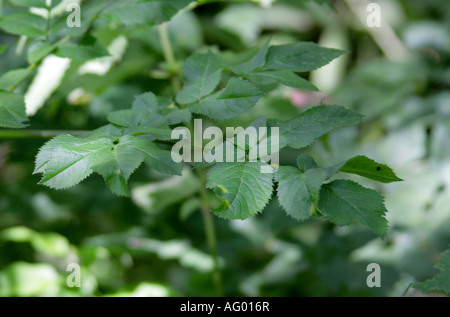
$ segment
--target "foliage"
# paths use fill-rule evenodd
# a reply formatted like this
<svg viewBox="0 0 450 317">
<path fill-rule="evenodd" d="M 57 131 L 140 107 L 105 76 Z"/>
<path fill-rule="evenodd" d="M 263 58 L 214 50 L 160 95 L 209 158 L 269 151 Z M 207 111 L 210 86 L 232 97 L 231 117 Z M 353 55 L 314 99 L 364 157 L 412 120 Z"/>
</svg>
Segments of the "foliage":
<svg viewBox="0 0 450 317">
<path fill-rule="evenodd" d="M 15 140 L 0 146 L 0 209 L 4 218 L 0 233 L 0 250 L 10 250 L 10 255 L 0 258 L 0 296 L 76 295 L 145 296 L 209 295 L 212 281 L 219 295 L 221 284 L 209 276 L 221 271 L 226 295 L 396 295 L 409 278 L 422 281 L 431 274 L 431 256 L 448 246 L 448 215 L 440 211 L 447 201 L 438 190 L 447 183 L 433 182 L 425 201 L 437 210 L 426 223 L 420 210 L 407 216 L 409 200 L 420 199 L 420 176 L 412 199 L 405 197 L 414 167 L 387 142 L 414 127 L 423 132 L 426 145 L 422 158 L 439 167 L 448 156 L 445 134 L 448 129 L 447 93 L 439 91 L 448 85 L 447 73 L 429 56 L 414 55 L 401 63 L 371 59 L 359 51 L 358 43 L 337 50 L 320 37 L 333 29 L 334 20 L 343 8 L 333 8 L 329 1 L 272 1 L 272 7 L 262 8 L 263 1 L 154 0 L 136 1 L 82 1 L 81 28 L 66 27 L 65 1 L 21 0 L 2 1 L 0 60 L 0 118 L 0 136 L 52 136 L 51 141 Z M 279 127 L 280 165 L 274 165 L 258 157 L 257 161 L 184 164 L 173 161 L 171 131 L 178 126 L 192 130 L 193 120 L 201 118 L 206 126 Z M 348 58 L 360 61 L 350 65 L 348 78 L 340 77 L 333 98 L 318 91 L 324 86 L 318 76 L 323 70 L 335 76 L 327 65 L 341 63 Z M 48 63 L 55 56 L 68 67 L 34 112 L 30 110 L 35 85 L 41 84 L 41 90 L 50 90 Z M 448 292 L 447 250 L 436 267 L 441 270 L 435 277 L 413 287 L 423 292 Z M 67 288 L 63 267 L 78 258 L 87 282 L 79 289 Z M 369 261 L 383 263 L 383 289 L 368 289 L 365 284 L 365 263 Z M 432 239 L 428 249 L 406 249 L 404 259 L 421 259 L 421 264 L 410 268 L 404 260 L 396 257 L 402 236 L 414 242 Z M 210 226 L 213 221 L 216 225 L 219 258 L 215 258 Z M 417 1 L 404 5 L 412 15 L 426 14 Z M 354 37 L 361 31 L 347 25 L 333 30 Z M 450 46 L 435 49 L 443 64 Z M 270 133 L 258 140 L 258 144 L 276 142 Z M 99 174 L 114 195 L 104 190 L 94 173 Z M 294 101 L 299 94 L 304 99 L 323 96 L 314 102 Z M 365 49 L 373 54 L 380 54 L 371 41 Z M 248 143 L 243 156 L 248 157 L 254 148 Z M 13 158 L 2 161 L 11 148 Z M 261 173 L 261 169 L 273 169 L 276 173 Z M 205 222 L 206 238 L 200 233 Z"/>
</svg>

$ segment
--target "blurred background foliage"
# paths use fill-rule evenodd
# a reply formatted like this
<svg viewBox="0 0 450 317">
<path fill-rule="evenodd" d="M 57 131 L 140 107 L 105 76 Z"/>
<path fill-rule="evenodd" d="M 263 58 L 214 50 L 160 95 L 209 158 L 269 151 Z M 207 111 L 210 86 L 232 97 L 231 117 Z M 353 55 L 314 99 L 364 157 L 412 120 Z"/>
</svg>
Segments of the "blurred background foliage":
<svg viewBox="0 0 450 317">
<path fill-rule="evenodd" d="M 368 13 L 350 0 L 322 1 L 279 0 L 246 2 L 225 1 L 204 5 L 177 15 L 168 25 L 179 66 L 191 54 L 209 48 L 220 52 L 231 64 L 243 61 L 254 53 L 271 36 L 273 44 L 312 40 L 323 46 L 346 49 L 349 53 L 320 70 L 307 75 L 322 92 L 312 93 L 279 88 L 238 120 L 226 121 L 222 125 L 245 125 L 261 115 L 285 120 L 309 105 L 334 102 L 366 115 L 360 127 L 343 129 L 323 138 L 307 150 L 322 166 L 334 164 L 360 153 L 390 165 L 405 182 L 380 185 L 360 177 L 358 181 L 381 192 L 386 198 L 390 231 L 383 240 L 361 226 L 338 227 L 315 219 L 299 223 L 288 217 L 274 198 L 261 215 L 245 221 L 227 221 L 215 217 L 225 296 L 402 296 L 410 283 L 423 280 L 437 273 L 433 266 L 450 244 L 450 16 L 447 0 L 377 0 L 382 9 L 382 28 L 374 31 L 363 24 Z M 38 185 L 39 177 L 32 174 L 34 158 L 44 139 L 4 139 L 0 139 L 0 296 L 210 296 L 212 261 L 208 254 L 200 208 L 198 180 L 188 168 L 181 177 L 166 178 L 142 166 L 131 180 L 132 199 L 114 197 L 97 175 L 68 190 L 54 191 Z M 157 29 L 149 26 L 123 27 L 101 16 L 93 25 L 91 35 L 110 50 L 113 57 L 94 61 L 87 65 L 73 61 L 55 90 L 31 119 L 31 129 L 90 130 L 105 124 L 107 112 L 130 107 L 134 95 L 148 91 L 167 96 L 172 94 L 163 59 Z M 0 74 L 27 65 L 26 52 L 34 44 L 0 32 L 1 57 Z M 382 268 L 381 288 L 370 288 L 366 286 L 367 264 L 377 262 Z M 66 283 L 68 263 L 80 263 L 82 270 L 81 288 L 69 288 Z M 284 149 L 281 164 L 292 164 L 300 152 Z M 11 14 L 19 9 L 3 1 L 2 15 Z M 95 0 L 82 2 L 82 14 Z M 417 290 L 409 289 L 407 296 L 421 296 Z M 18 88 L 26 91 L 29 80 Z"/>
</svg>

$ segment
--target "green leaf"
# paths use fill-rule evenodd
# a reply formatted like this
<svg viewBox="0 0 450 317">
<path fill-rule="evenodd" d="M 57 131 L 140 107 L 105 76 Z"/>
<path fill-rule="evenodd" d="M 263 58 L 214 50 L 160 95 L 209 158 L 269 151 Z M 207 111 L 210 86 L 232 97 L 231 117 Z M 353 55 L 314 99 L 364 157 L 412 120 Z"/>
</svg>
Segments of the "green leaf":
<svg viewBox="0 0 450 317">
<path fill-rule="evenodd" d="M 144 161 L 149 167 L 154 169 L 164 174 L 175 175 L 181 175 L 183 164 L 174 162 L 171 156 L 171 152 L 160 149 L 157 145 L 145 139 L 136 137 L 126 136 L 128 137 L 124 137 L 124 141 L 131 145 L 143 153 L 144 153 Z"/>
<path fill-rule="evenodd" d="M 6 45 L 0 45 L 0 54 L 2 54 L 8 47 L 8 45 L 4 44 Z"/>
<path fill-rule="evenodd" d="M 129 196 L 127 183 L 130 176 L 140 165 L 144 160 L 147 165 L 163 173 L 180 175 L 182 164 L 173 162 L 170 152 L 162 150 L 149 140 L 129 135 L 123 136 L 118 139 L 114 137 L 90 138 L 78 138 L 68 135 L 61 135 L 47 142 L 40 150 L 37 156 L 34 173 L 42 173 L 43 177 L 40 183 L 55 189 L 63 189 L 76 185 L 95 171 L 104 177 L 107 185 L 116 194 L 122 196 Z"/>
<path fill-rule="evenodd" d="M 387 166 L 383 164 L 378 163 L 371 159 L 365 156 L 356 156 L 346 162 L 344 166 L 339 170 L 343 172 L 355 174 L 371 179 L 385 183 L 395 182 L 398 181 L 402 181 L 402 179 L 398 178 L 395 174 L 392 169 Z"/>
<path fill-rule="evenodd" d="M 27 55 L 27 59 L 30 64 L 32 64 L 39 61 L 51 53 L 58 45 L 56 44 L 51 44 L 48 42 L 42 41 L 38 42 L 29 48 L 31 49 L 29 50 Z"/>
<path fill-rule="evenodd" d="M 111 150 L 114 145 L 112 141 L 104 138 L 91 141 L 82 139 L 67 135 L 62 135 L 53 139 L 41 148 L 36 160 L 36 164 L 35 173 L 44 173 L 40 183 L 55 189 L 63 189 L 71 187 L 77 184 L 86 178 L 93 172 L 92 168 L 92 162 L 99 153 L 102 154 L 105 149 Z"/>
<path fill-rule="evenodd" d="M 241 79 L 232 78 L 229 82 L 225 89 L 207 97 L 200 102 L 191 104 L 188 105 L 189 110 L 193 112 L 205 115 L 215 120 L 221 120 L 233 118 L 245 112 L 255 105 L 262 96 L 262 93 L 259 89 L 249 82 Z"/>
<path fill-rule="evenodd" d="M 13 4 L 18 6 L 27 7 L 46 8 L 46 0 L 8 0 Z"/>
<path fill-rule="evenodd" d="M 247 79 L 254 83 L 257 87 L 263 91 L 268 91 L 272 90 L 272 86 L 276 87 L 280 84 L 294 88 L 303 90 L 318 91 L 317 87 L 316 87 L 310 82 L 303 78 L 288 70 L 276 70 L 274 71 L 263 71 L 250 74 L 247 77 Z"/>
<path fill-rule="evenodd" d="M 276 46 L 271 46 L 267 54 L 266 62 L 263 68 L 265 70 L 289 70 L 295 72 L 305 72 L 317 69 L 327 64 L 344 53 L 344 51 L 321 47 L 314 43 L 310 42 L 296 42 L 298 43 Z"/>
<path fill-rule="evenodd" d="M 171 98 L 157 97 L 158 109 L 157 111 L 163 116 L 167 123 L 167 124 L 172 125 L 180 123 L 186 123 L 191 121 L 192 115 L 190 111 L 186 109 L 181 109 L 177 107 L 177 106 Z"/>
<path fill-rule="evenodd" d="M 223 59 L 210 51 L 205 54 L 196 54 L 189 57 L 186 61 L 183 68 L 183 77 L 184 87 L 177 96 L 177 102 L 183 104 L 187 104 L 201 101 L 202 98 L 212 93 L 219 83 L 220 82 L 222 70 L 226 65 Z"/>
<path fill-rule="evenodd" d="M 316 168 L 318 167 L 316 163 L 311 156 L 310 156 L 306 154 L 301 154 L 301 155 L 297 157 L 297 166 L 298 168 L 302 173 L 310 169 Z"/>
<path fill-rule="evenodd" d="M 305 220 L 309 218 L 311 214 L 312 203 L 317 204 L 319 197 L 320 188 L 327 177 L 327 173 L 322 169 L 310 169 L 303 173 L 299 172 L 299 170 L 291 166 L 280 167 L 275 175 L 275 179 L 278 183 L 278 199 L 281 205 L 287 214 L 298 220 Z"/>
<path fill-rule="evenodd" d="M 110 6 L 105 12 L 106 16 L 115 21 L 127 25 L 158 25 L 171 19 L 179 11 L 188 5 L 193 0 L 134 0 L 124 1 L 120 0 Z"/>
<path fill-rule="evenodd" d="M 261 162 L 244 162 L 242 163 L 219 163 L 210 169 L 208 175 L 207 187 L 215 190 L 217 195 L 222 201 L 222 205 L 211 211 L 218 216 L 227 219 L 245 219 L 253 216 L 262 210 L 266 205 L 271 197 L 273 188 L 273 175 L 261 173 L 261 167 L 268 164 Z"/>
<path fill-rule="evenodd" d="M 172 125 L 180 123 L 186 123 L 191 121 L 192 115 L 190 111 L 186 109 L 179 109 L 175 108 L 170 110 L 166 112 L 165 111 L 161 111 L 161 115 L 162 114 L 169 125 Z"/>
<path fill-rule="evenodd" d="M 272 126 L 279 126 L 280 138 L 280 149 L 286 146 L 299 149 L 308 146 L 316 139 L 325 134 L 330 132 L 335 129 L 351 126 L 359 125 L 362 118 L 360 114 L 355 113 L 343 107 L 337 106 L 316 106 L 308 110 L 292 120 L 285 122 L 279 122 L 271 123 Z"/>
<path fill-rule="evenodd" d="M 388 223 L 385 217 L 386 210 L 383 199 L 377 192 L 371 189 L 365 188 L 354 182 L 346 180 L 337 180 L 327 184 L 323 185 L 320 192 L 319 209 L 323 213 L 324 217 L 340 226 L 356 223 L 360 223 L 366 226 L 380 236 L 384 236 L 388 228 Z"/>
<path fill-rule="evenodd" d="M 264 65 L 268 50 L 271 39 L 268 39 L 263 46 L 255 56 L 248 61 L 244 63 L 231 67 L 233 71 L 240 75 L 247 75 L 251 73 L 255 70 Z"/>
<path fill-rule="evenodd" d="M 45 19 L 39 16 L 29 13 L 22 13 L 20 14 L 10 15 L 0 18 L 0 28 L 4 30 L 5 32 L 17 35 L 23 35 L 32 38 L 38 37 L 42 37 L 46 35 L 46 29 L 47 23 Z"/>
<path fill-rule="evenodd" d="M 92 157 L 91 165 L 91 169 L 103 176 L 108 187 L 115 193 L 120 196 L 129 196 L 129 192 L 127 184 L 130 176 L 141 164 L 143 160 L 143 153 L 128 142 L 127 136 L 119 140 L 119 142 L 112 147 L 111 146 L 103 148 L 97 152 L 95 156 Z"/>
<path fill-rule="evenodd" d="M 16 85 L 22 81 L 31 73 L 29 69 L 25 68 L 21 69 L 18 69 L 7 72 L 7 73 L 0 77 L 0 89 L 7 90 L 8 90 Z"/>
<path fill-rule="evenodd" d="M 7 128 L 22 128 L 28 126 L 24 122 L 28 121 L 25 110 L 25 104 L 23 96 L 12 92 L 0 91 L 0 127 Z"/>
<path fill-rule="evenodd" d="M 160 140 L 171 140 L 171 131 L 168 126 L 170 124 L 176 124 L 182 122 L 188 122 L 191 118 L 191 114 L 188 110 L 176 108 L 171 99 L 156 97 L 151 91 L 143 94 L 136 96 L 131 109 L 121 110 L 109 113 L 107 117 L 110 122 L 118 126 L 126 128 L 125 134 L 130 134 L 141 135 L 146 134 Z"/>
<path fill-rule="evenodd" d="M 97 46 L 85 46 L 67 43 L 68 44 L 63 44 L 58 47 L 54 54 L 59 57 L 64 57 L 69 58 L 73 60 L 80 61 L 85 61 L 101 57 L 110 55 L 108 51 L 105 48 Z"/>
<path fill-rule="evenodd" d="M 414 283 L 413 287 L 419 290 L 424 293 L 437 292 L 442 292 L 450 295 L 450 250 L 446 250 L 442 255 L 441 259 L 435 266 L 439 271 L 435 276 L 421 283 Z"/>
</svg>

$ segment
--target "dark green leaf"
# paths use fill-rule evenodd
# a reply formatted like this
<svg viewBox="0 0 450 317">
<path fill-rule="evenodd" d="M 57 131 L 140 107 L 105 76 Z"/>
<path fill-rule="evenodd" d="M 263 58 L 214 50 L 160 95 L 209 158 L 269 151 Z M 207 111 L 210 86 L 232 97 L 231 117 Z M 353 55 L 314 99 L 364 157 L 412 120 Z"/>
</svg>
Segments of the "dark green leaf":
<svg viewBox="0 0 450 317">
<path fill-rule="evenodd" d="M 255 105 L 257 101 L 261 98 L 262 93 L 259 89 L 249 82 L 241 79 L 232 78 L 224 90 L 207 97 L 200 102 L 191 104 L 188 107 L 192 112 L 199 113 L 216 120 L 222 120 L 235 117 L 245 112 Z"/>
<path fill-rule="evenodd" d="M 268 39 L 260 50 L 253 58 L 246 62 L 232 67 L 232 70 L 237 73 L 241 75 L 247 75 L 251 73 L 258 68 L 264 65 L 269 46 L 271 39 Z"/>
<path fill-rule="evenodd" d="M 111 5 L 105 12 L 107 16 L 115 21 L 128 25 L 157 25 L 169 20 L 179 11 L 188 5 L 193 0 L 134 0 L 124 1 L 120 0 Z"/>
<path fill-rule="evenodd" d="M 257 87 L 264 91 L 268 91 L 272 90 L 272 86 L 276 87 L 280 84 L 294 88 L 303 90 L 318 91 L 317 87 L 316 87 L 310 82 L 303 78 L 288 70 L 276 70 L 274 71 L 266 71 L 256 72 L 248 75 L 247 79 L 254 83 Z"/>
<path fill-rule="evenodd" d="M 220 82 L 222 70 L 226 65 L 221 57 L 209 51 L 207 54 L 196 54 L 189 57 L 186 61 L 183 68 L 183 77 L 184 87 L 177 96 L 177 102 L 183 104 L 187 104 L 201 101 L 202 98 L 212 93 L 219 83 Z"/>
<path fill-rule="evenodd" d="M 105 48 L 97 46 L 84 46 L 73 44 L 67 43 L 69 44 L 64 44 L 59 46 L 55 53 L 56 56 L 69 58 L 78 61 L 85 61 L 109 55 L 109 52 Z"/>
<path fill-rule="evenodd" d="M 356 223 L 360 223 L 366 226 L 380 236 L 384 236 L 388 228 L 388 223 L 385 217 L 386 210 L 383 199 L 377 192 L 371 189 L 365 188 L 354 182 L 346 180 L 337 180 L 322 186 L 320 193 L 319 208 L 325 218 L 340 226 Z"/>
<path fill-rule="evenodd" d="M 355 174 L 371 179 L 385 183 L 395 182 L 398 181 L 402 181 L 402 179 L 398 178 L 392 170 L 392 169 L 387 166 L 383 164 L 378 163 L 371 159 L 365 156 L 356 156 L 346 162 L 344 166 L 339 170 L 343 172 Z"/>
<path fill-rule="evenodd" d="M 344 53 L 343 51 L 335 49 L 323 48 L 312 42 L 296 42 L 298 43 L 270 47 L 267 56 L 266 62 L 263 68 L 265 70 L 289 70 L 295 72 L 305 72 L 314 70 L 327 64 Z"/>
<path fill-rule="evenodd" d="M 302 173 L 310 169 L 317 168 L 317 164 L 316 163 L 311 156 L 310 156 L 306 154 L 301 154 L 301 155 L 297 157 L 297 166 L 298 168 Z"/>
<path fill-rule="evenodd" d="M 279 202 L 287 214 L 298 220 L 304 220 L 310 218 L 312 204 L 313 202 L 316 206 L 319 199 L 319 192 L 321 187 L 327 176 L 326 170 L 318 169 L 310 169 L 303 173 L 294 167 L 289 166 L 287 167 L 280 167 L 275 175 L 275 178 L 278 183 L 278 190 L 277 190 Z"/>
<path fill-rule="evenodd" d="M 416 283 L 412 286 L 424 293 L 437 292 L 442 292 L 450 295 L 450 250 L 446 250 L 442 255 L 442 259 L 434 267 L 440 271 L 436 275 L 422 283 Z"/>
<path fill-rule="evenodd" d="M 28 120 L 26 115 L 25 108 L 25 104 L 23 96 L 12 92 L 0 91 L 0 127 L 9 128 L 22 128 L 28 126 L 24 122 Z"/>
<path fill-rule="evenodd" d="M 287 146 L 300 149 L 309 145 L 316 139 L 325 134 L 330 132 L 335 129 L 351 126 L 359 125 L 362 118 L 362 116 L 347 109 L 339 106 L 316 106 L 299 115 L 298 117 L 286 122 L 272 123 L 271 126 L 279 126 L 280 130 L 280 148 Z"/>
</svg>

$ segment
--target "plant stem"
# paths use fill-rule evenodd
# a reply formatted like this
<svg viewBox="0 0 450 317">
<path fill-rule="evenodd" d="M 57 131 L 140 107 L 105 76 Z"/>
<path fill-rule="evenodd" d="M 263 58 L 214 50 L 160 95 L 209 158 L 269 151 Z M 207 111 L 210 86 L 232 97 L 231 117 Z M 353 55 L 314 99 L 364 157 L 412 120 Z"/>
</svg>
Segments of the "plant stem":
<svg viewBox="0 0 450 317">
<path fill-rule="evenodd" d="M 407 288 L 404 292 L 402 296 L 403 297 L 405 297 L 410 289 L 412 287 L 413 283 L 410 283 Z"/>
<path fill-rule="evenodd" d="M 46 41 L 50 40 L 49 39 L 49 35 L 51 24 L 51 14 L 52 4 L 52 0 L 50 0 L 47 4 L 47 14 L 46 33 L 45 38 L 46 36 Z"/>
<path fill-rule="evenodd" d="M 29 74 L 23 78 L 18 82 L 14 85 L 7 90 L 11 92 L 12 92 L 24 82 L 28 77 L 31 73 L 33 71 L 37 68 L 48 55 L 47 55 L 45 56 L 44 56 L 40 59 L 28 67 Z M 55 46 L 52 48 L 55 48 L 62 44 L 66 42 L 71 38 L 70 36 L 66 36 L 52 46 Z"/>
<path fill-rule="evenodd" d="M 204 224 L 206 238 L 208 246 L 213 263 L 213 268 L 212 277 L 217 296 L 223 296 L 222 288 L 221 275 L 218 258 L 216 233 L 215 232 L 214 220 L 210 211 L 210 204 L 208 194 L 206 187 L 206 174 L 203 168 L 199 168 L 195 170 L 201 182 L 200 193 L 202 204 L 202 208 L 201 208 Z M 170 40 L 166 24 L 162 24 L 158 28 L 165 61 L 170 71 L 177 70 L 176 62 Z M 173 90 L 175 95 L 179 93 L 181 89 L 181 84 L 178 72 L 171 72 L 171 79 Z M 191 130 L 193 129 L 192 124 L 188 123 L 187 122 L 186 127 Z"/>
<path fill-rule="evenodd" d="M 176 62 L 173 51 L 170 41 L 169 35 L 166 24 L 164 23 L 158 27 L 158 30 L 161 42 L 164 57 L 168 67 L 171 74 L 171 79 L 173 90 L 176 95 L 181 89 L 181 82 L 177 74 L 172 71 L 177 68 Z"/>
<path fill-rule="evenodd" d="M 222 296 L 223 294 L 220 268 L 218 259 L 217 246 L 217 242 L 214 223 L 214 220 L 210 211 L 210 205 L 207 191 L 206 187 L 206 176 L 204 170 L 201 168 L 197 169 L 197 174 L 201 180 L 200 192 L 202 203 L 201 209 L 203 218 L 205 231 L 207 242 L 211 255 L 213 262 L 213 280 L 215 287 L 217 296 Z"/>
<path fill-rule="evenodd" d="M 63 134 L 68 134 L 76 136 L 81 136 L 91 131 L 75 130 L 68 131 L 56 130 L 8 130 L 0 129 L 0 139 L 13 139 L 36 138 L 44 138 L 42 139 L 51 138 Z"/>
</svg>

